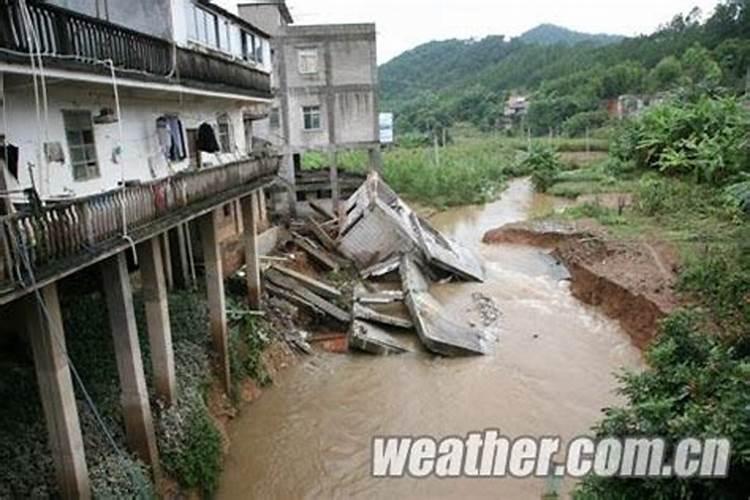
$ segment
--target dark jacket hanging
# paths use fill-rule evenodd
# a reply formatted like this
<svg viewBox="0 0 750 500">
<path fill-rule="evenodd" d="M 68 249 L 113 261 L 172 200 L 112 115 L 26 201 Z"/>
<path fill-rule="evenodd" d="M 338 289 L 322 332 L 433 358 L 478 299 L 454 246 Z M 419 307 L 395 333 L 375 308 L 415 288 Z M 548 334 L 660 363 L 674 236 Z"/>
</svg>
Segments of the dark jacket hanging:
<svg viewBox="0 0 750 500">
<path fill-rule="evenodd" d="M 0 157 L 6 164 L 6 166 L 13 177 L 18 181 L 18 171 L 19 149 L 15 146 L 11 144 L 5 146 L 0 146 Z"/>
<path fill-rule="evenodd" d="M 209 123 L 204 123 L 199 126 L 197 142 L 197 150 L 213 154 L 221 150 L 217 140 L 213 127 Z"/>
</svg>

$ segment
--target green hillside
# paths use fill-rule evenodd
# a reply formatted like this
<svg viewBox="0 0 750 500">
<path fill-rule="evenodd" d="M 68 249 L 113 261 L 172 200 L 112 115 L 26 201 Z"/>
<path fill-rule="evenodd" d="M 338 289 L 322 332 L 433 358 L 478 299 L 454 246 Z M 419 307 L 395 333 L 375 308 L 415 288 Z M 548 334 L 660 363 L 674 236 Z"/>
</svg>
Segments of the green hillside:
<svg viewBox="0 0 750 500">
<path fill-rule="evenodd" d="M 567 121 L 584 122 L 601 109 L 602 101 L 626 93 L 654 93 L 674 90 L 688 85 L 720 85 L 735 93 L 744 92 L 750 59 L 750 19 L 747 0 L 728 0 L 718 6 L 715 12 L 703 22 L 695 12 L 688 15 L 678 15 L 656 33 L 603 45 L 600 34 L 579 40 L 559 38 L 562 32 L 542 26 L 521 37 L 508 41 L 502 36 L 493 36 L 480 40 L 451 40 L 424 44 L 397 57 L 380 68 L 381 109 L 396 112 L 398 132 L 427 132 L 441 129 L 459 121 L 468 121 L 484 129 L 492 129 L 501 116 L 506 98 L 511 93 L 527 93 L 533 97 L 527 124 L 534 133 L 543 134 L 552 129 L 562 132 Z M 548 41 L 544 43 L 529 43 L 529 40 Z"/>
<path fill-rule="evenodd" d="M 542 24 L 524 33 L 519 38 L 520 41 L 530 44 L 551 45 L 561 44 L 570 45 L 574 45 L 585 42 L 590 42 L 597 45 L 605 45 L 622 41 L 625 37 L 619 35 L 582 33 L 552 24 Z"/>
</svg>

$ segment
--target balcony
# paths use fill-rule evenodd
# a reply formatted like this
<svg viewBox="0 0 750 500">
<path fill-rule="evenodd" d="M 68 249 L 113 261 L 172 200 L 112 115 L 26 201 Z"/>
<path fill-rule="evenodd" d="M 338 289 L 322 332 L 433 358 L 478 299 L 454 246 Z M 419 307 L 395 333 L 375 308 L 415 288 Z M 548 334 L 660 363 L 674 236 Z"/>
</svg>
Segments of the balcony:
<svg viewBox="0 0 750 500">
<path fill-rule="evenodd" d="M 254 158 L 217 167 L 181 173 L 161 180 L 129 186 L 104 193 L 48 206 L 36 211 L 22 212 L 0 218 L 0 305 L 10 301 L 38 286 L 67 275 L 125 249 L 138 242 L 159 234 L 175 226 L 200 216 L 219 206 L 270 184 L 278 172 L 279 158 L 275 156 L 258 156 Z"/>
<path fill-rule="evenodd" d="M 162 83 L 182 84 L 211 90 L 236 92 L 260 98 L 271 99 L 270 75 L 227 57 L 175 47 L 170 41 L 155 37 L 112 23 L 49 4 L 28 2 L 28 10 L 45 64 L 49 67 L 92 73 L 110 74 L 105 61 L 110 61 L 121 76 Z M 0 0 L 0 46 L 7 52 L 0 52 L 0 60 L 25 64 L 29 63 L 30 35 L 18 0 Z"/>
</svg>

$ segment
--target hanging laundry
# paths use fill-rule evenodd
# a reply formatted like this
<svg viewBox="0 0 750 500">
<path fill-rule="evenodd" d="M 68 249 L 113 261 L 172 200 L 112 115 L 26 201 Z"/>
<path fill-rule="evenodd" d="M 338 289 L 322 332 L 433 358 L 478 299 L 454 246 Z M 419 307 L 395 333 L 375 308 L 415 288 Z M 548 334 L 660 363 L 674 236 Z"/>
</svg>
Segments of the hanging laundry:
<svg viewBox="0 0 750 500">
<path fill-rule="evenodd" d="M 186 157 L 186 150 L 182 125 L 181 121 L 176 117 L 167 117 L 168 122 L 172 146 L 170 150 L 170 160 L 175 161 L 183 161 Z"/>
<path fill-rule="evenodd" d="M 186 157 L 186 150 L 183 129 L 181 121 L 177 117 L 171 116 L 162 116 L 157 119 L 156 124 L 159 149 L 167 160 L 175 162 L 184 160 Z"/>
<path fill-rule="evenodd" d="M 19 149 L 15 145 L 10 144 L 6 145 L 0 145 L 0 157 L 5 163 L 7 168 L 13 177 L 18 181 L 18 171 Z"/>
<path fill-rule="evenodd" d="M 168 119 L 163 116 L 156 119 L 156 128 L 158 145 L 160 150 L 166 159 L 170 159 L 170 151 L 172 146 L 172 142 L 169 128 Z"/>
<path fill-rule="evenodd" d="M 209 123 L 204 123 L 199 126 L 197 142 L 197 150 L 209 153 L 215 153 L 219 151 L 220 147 L 213 128 Z"/>
</svg>

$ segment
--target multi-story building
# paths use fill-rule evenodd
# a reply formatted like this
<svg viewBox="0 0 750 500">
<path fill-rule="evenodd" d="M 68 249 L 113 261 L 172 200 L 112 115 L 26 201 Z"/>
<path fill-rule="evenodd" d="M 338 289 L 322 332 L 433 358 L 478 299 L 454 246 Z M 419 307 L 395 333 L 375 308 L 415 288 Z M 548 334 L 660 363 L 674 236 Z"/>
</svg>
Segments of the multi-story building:
<svg viewBox="0 0 750 500">
<path fill-rule="evenodd" d="M 14 153 L 2 173 L 6 190 L 17 191 L 34 186 L 42 199 L 61 199 L 93 194 L 115 188 L 119 182 L 157 180 L 192 167 L 223 164 L 247 156 L 251 148 L 251 119 L 262 115 L 270 100 L 270 35 L 244 20 L 208 2 L 189 0 L 116 1 L 110 0 L 52 0 L 44 3 L 7 0 L 0 16 L 1 35 L 0 76 L 3 103 L 0 136 Z M 219 147 L 217 151 L 201 143 L 200 128 L 205 124 L 213 131 Z M 28 30 L 31 21 L 36 31 Z"/>
<path fill-rule="evenodd" d="M 295 166 L 300 166 L 299 156 L 309 151 L 323 151 L 331 153 L 344 150 L 360 149 L 370 151 L 372 164 L 377 168 L 380 160 L 376 28 L 374 24 L 295 25 L 284 0 L 274 0 L 239 4 L 240 16 L 272 34 L 273 83 L 276 97 L 268 119 L 257 122 L 253 134 L 275 144 L 283 153 L 285 158 L 280 175 L 293 184 Z"/>
<path fill-rule="evenodd" d="M 151 467 L 155 477 L 159 476 L 159 461 L 132 297 L 130 272 L 139 272 L 144 297 L 154 392 L 167 405 L 177 398 L 167 295 L 169 280 L 195 273 L 193 248 L 202 255 L 211 333 L 221 380 L 228 390 L 230 382 L 221 239 L 229 234 L 242 240 L 250 306 L 259 307 L 258 225 L 265 222 L 265 188 L 271 184 L 279 171 L 279 157 L 269 151 L 252 152 L 252 121 L 264 117 L 272 100 L 270 34 L 206 0 L 0 0 L 0 201 L 0 337 L 30 344 L 61 498 L 89 498 L 91 494 L 82 435 L 66 346 L 58 282 L 73 275 L 98 276 L 111 328 L 113 339 L 122 394 L 122 412 L 129 449 Z"/>
</svg>

